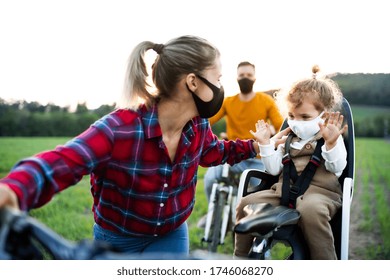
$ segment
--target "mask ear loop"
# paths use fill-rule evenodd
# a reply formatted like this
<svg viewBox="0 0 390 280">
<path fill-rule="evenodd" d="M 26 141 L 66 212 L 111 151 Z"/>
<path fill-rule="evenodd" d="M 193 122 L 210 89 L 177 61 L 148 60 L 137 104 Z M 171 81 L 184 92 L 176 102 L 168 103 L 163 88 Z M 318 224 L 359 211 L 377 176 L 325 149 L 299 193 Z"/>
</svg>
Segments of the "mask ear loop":
<svg viewBox="0 0 390 280">
<path fill-rule="evenodd" d="M 205 83 L 208 87 L 214 91 L 216 91 L 220 90 L 222 86 L 218 88 L 218 87 L 213 84 L 203 77 L 199 75 L 196 75 L 199 79 Z"/>
</svg>

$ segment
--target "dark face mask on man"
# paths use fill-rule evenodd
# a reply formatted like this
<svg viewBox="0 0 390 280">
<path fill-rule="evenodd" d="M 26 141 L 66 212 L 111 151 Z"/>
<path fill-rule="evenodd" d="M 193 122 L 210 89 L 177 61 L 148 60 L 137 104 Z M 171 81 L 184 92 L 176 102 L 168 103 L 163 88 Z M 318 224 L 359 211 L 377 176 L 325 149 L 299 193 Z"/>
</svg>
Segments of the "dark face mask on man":
<svg viewBox="0 0 390 280">
<path fill-rule="evenodd" d="M 241 93 L 246 94 L 252 93 L 254 82 L 256 82 L 248 78 L 243 78 L 239 80 L 238 79 L 238 83 L 240 88 Z"/>
<path fill-rule="evenodd" d="M 203 118 L 209 118 L 215 115 L 219 110 L 222 106 L 222 105 L 224 98 L 224 90 L 222 86 L 219 88 L 217 87 L 206 79 L 198 75 L 196 76 L 202 81 L 212 90 L 213 94 L 213 98 L 209 101 L 208 102 L 204 101 L 197 96 L 193 91 L 189 89 L 188 85 L 186 85 L 188 90 L 191 92 L 197 109 L 200 117 Z"/>
</svg>

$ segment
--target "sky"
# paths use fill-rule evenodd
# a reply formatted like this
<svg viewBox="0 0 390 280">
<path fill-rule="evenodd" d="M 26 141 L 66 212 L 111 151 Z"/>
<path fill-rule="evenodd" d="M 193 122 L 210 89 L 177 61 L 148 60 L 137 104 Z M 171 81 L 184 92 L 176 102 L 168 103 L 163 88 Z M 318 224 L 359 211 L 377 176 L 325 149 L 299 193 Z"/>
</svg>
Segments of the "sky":
<svg viewBox="0 0 390 280">
<path fill-rule="evenodd" d="M 140 42 L 146 40 L 158 43 L 164 43 L 175 37 L 188 34 L 204 37 L 220 49 L 222 64 L 222 81 L 226 95 L 236 94 L 239 90 L 236 79 L 237 64 L 241 61 L 248 60 L 256 65 L 256 77 L 255 90 L 266 90 L 288 86 L 294 81 L 311 75 L 311 68 L 315 63 L 321 67 L 321 75 L 336 73 L 390 73 L 390 44 L 388 37 L 390 22 L 386 1 L 378 0 L 266 0 L 242 0 L 238 1 L 218 0 L 63 0 L 0 0 L 0 98 L 7 100 L 17 100 L 36 101 L 42 104 L 53 103 L 57 105 L 74 107 L 79 103 L 85 102 L 89 108 L 93 109 L 105 104 L 117 102 L 121 95 L 127 60 L 133 48 Z"/>
</svg>

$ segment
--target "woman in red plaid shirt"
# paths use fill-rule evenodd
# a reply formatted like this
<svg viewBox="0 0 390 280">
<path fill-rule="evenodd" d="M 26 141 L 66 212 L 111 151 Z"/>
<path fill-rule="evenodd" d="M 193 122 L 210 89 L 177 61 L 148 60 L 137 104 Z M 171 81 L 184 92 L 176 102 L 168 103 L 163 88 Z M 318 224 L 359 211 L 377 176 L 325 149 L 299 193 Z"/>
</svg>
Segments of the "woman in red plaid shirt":
<svg viewBox="0 0 390 280">
<path fill-rule="evenodd" d="M 5 178 L 0 180 L 0 207 L 9 206 L 26 211 L 39 207 L 50 201 L 55 194 L 77 183 L 85 175 L 90 174 L 94 219 L 94 239 L 108 242 L 117 249 L 127 253 L 152 253 L 189 254 L 188 231 L 186 221 L 194 208 L 198 166 L 210 167 L 227 162 L 232 165 L 245 159 L 255 157 L 258 151 L 252 140 L 221 141 L 212 133 L 208 119 L 220 110 L 224 96 L 223 88 L 220 84 L 221 70 L 219 50 L 202 38 L 191 36 L 183 36 L 173 39 L 164 45 L 146 41 L 137 45 L 130 56 L 125 80 L 123 104 L 117 109 L 94 123 L 85 131 L 65 144 L 20 161 Z M 148 75 L 143 56 L 149 50 L 153 50 L 158 54 L 152 68 L 152 78 L 157 92 L 150 92 L 147 81 Z"/>
</svg>

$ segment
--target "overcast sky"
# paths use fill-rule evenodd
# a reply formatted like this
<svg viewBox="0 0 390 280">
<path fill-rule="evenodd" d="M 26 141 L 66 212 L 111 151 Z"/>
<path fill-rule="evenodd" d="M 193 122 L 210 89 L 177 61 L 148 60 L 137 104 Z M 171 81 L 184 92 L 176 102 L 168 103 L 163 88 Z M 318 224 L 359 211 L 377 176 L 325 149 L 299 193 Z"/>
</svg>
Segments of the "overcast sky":
<svg viewBox="0 0 390 280">
<path fill-rule="evenodd" d="M 353 1 L 333 0 L 320 1 L 312 0 L 242 0 L 238 1 L 202 0 L 191 1 L 181 0 L 149 0 L 129 1 L 77 0 L 57 1 L 0 0 L 0 97 L 7 100 L 11 99 L 37 101 L 43 104 L 51 102 L 61 106 L 74 106 L 79 102 L 87 102 L 88 107 L 93 108 L 116 102 L 121 93 L 127 59 L 134 46 L 141 41 L 146 40 L 163 43 L 177 36 L 190 34 L 204 37 L 217 46 L 222 54 L 222 80 L 227 96 L 238 92 L 236 80 L 236 65 L 243 60 L 248 60 L 256 64 L 257 74 L 256 90 L 265 90 L 287 86 L 294 80 L 310 76 L 312 64 L 319 64 L 323 75 L 336 72 L 351 73 L 390 73 L 390 67 L 388 31 L 390 21 L 386 1 L 378 0 L 357 0 Z"/>
</svg>

